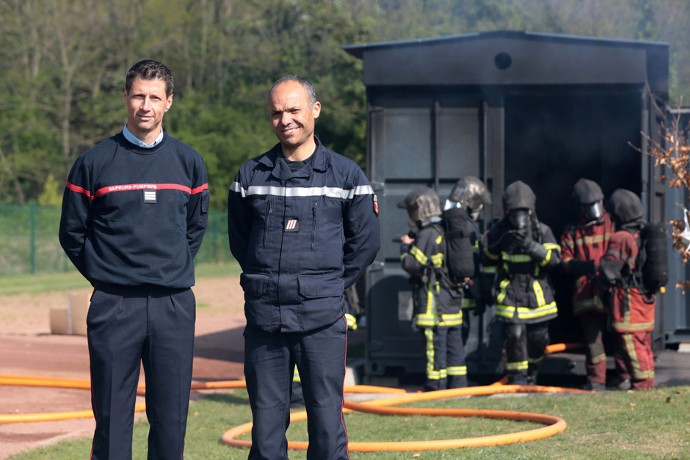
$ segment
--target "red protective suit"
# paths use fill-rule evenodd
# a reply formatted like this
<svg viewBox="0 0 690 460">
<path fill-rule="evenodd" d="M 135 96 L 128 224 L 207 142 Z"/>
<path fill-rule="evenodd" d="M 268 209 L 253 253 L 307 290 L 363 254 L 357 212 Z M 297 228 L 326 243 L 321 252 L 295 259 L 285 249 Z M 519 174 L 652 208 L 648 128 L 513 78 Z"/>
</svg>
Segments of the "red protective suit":
<svg viewBox="0 0 690 460">
<path fill-rule="evenodd" d="M 611 299 L 612 326 L 617 339 L 616 360 L 627 372 L 621 378 L 631 378 L 633 387 L 639 389 L 654 388 L 654 358 L 651 346 L 652 342 L 651 333 L 654 328 L 655 308 L 655 300 L 653 296 L 645 296 L 639 290 L 633 276 L 636 268 L 635 264 L 638 253 L 639 230 L 619 230 L 611 237 L 608 250 L 602 261 L 602 269 L 608 277 L 612 273 L 617 274 L 616 278 L 608 280 L 615 283 L 610 291 Z"/>
<path fill-rule="evenodd" d="M 574 278 L 573 298 L 572 303 L 574 314 L 580 322 L 587 347 L 586 367 L 588 380 L 591 384 L 604 386 L 606 382 L 606 356 L 603 339 L 607 324 L 608 312 L 601 298 L 597 273 L 602 258 L 606 252 L 613 230 L 610 216 L 604 213 L 600 223 L 574 224 L 566 228 L 561 238 L 561 255 L 564 272 Z M 591 271 L 584 274 L 578 265 L 585 262 L 591 262 Z"/>
</svg>

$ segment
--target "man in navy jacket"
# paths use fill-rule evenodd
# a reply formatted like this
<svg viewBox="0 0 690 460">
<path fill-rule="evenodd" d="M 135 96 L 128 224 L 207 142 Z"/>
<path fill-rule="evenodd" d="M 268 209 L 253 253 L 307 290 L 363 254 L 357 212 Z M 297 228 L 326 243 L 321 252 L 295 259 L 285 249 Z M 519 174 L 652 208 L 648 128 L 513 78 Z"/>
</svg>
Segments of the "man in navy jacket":
<svg viewBox="0 0 690 460">
<path fill-rule="evenodd" d="M 314 135 L 314 127 L 321 108 L 311 83 L 298 76 L 287 76 L 277 81 L 269 93 L 268 107 L 273 129 L 279 143 L 266 153 L 242 165 L 229 191 L 228 216 L 230 246 L 243 271 L 240 281 L 245 293 L 245 374 L 253 416 L 251 459 L 287 460 L 287 442 L 285 434 L 289 424 L 290 392 L 293 369 L 296 364 L 300 375 L 308 418 L 309 446 L 307 454 L 308 459 L 347 459 L 347 439 L 342 412 L 347 326 L 344 316 L 344 290 L 352 285 L 374 259 L 380 245 L 377 200 L 365 176 L 354 162 L 325 148 Z"/>
</svg>

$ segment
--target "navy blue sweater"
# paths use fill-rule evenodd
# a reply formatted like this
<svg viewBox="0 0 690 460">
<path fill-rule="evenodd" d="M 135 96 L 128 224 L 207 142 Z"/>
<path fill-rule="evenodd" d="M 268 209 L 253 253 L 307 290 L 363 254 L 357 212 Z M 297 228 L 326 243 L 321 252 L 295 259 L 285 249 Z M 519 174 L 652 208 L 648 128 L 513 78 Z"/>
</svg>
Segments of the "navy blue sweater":
<svg viewBox="0 0 690 460">
<path fill-rule="evenodd" d="M 192 148 L 166 134 L 158 145 L 148 150 L 129 143 L 120 132 L 78 156 L 69 174 L 63 198 L 59 236 L 61 245 L 78 270 L 93 284 L 105 283 L 126 286 L 161 286 L 171 288 L 184 288 L 194 286 L 194 272 L 193 259 L 201 244 L 208 220 L 209 197 L 207 172 L 202 157 Z"/>
</svg>

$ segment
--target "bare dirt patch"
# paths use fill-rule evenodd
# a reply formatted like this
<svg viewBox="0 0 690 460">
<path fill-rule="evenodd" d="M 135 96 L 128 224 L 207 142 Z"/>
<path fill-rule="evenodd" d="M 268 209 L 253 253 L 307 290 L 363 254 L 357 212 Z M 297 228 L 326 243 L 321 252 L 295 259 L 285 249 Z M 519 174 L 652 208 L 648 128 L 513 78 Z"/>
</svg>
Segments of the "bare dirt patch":
<svg viewBox="0 0 690 460">
<path fill-rule="evenodd" d="M 65 307 L 69 292 L 51 293 L 0 297 L 0 340 L 2 344 L 0 355 L 0 374 L 47 376 L 88 379 L 89 374 L 86 337 L 73 335 L 50 335 L 49 309 Z M 243 347 L 242 332 L 244 325 L 242 293 L 237 276 L 199 279 L 194 289 L 197 301 L 197 311 L 195 356 L 193 376 L 196 381 L 243 379 L 242 360 Z M 0 414 L 18 414 L 86 410 L 90 409 L 89 391 L 67 389 L 0 386 Z M 64 421 L 0 424 L 0 460 L 25 449 L 53 443 L 66 438 L 90 436 L 94 427 L 93 419 Z"/>
</svg>

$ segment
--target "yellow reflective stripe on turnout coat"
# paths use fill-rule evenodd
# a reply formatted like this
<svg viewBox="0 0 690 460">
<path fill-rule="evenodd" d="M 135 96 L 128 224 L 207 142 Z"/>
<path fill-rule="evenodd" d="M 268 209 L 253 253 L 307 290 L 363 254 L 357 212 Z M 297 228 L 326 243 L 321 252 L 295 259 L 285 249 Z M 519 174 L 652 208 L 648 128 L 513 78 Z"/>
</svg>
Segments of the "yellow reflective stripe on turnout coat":
<svg viewBox="0 0 690 460">
<path fill-rule="evenodd" d="M 443 270 L 445 255 L 445 244 L 443 240 L 443 230 L 436 224 L 432 224 L 421 229 L 417 234 L 414 242 L 401 255 L 401 263 L 403 268 L 412 278 L 414 286 L 415 308 L 415 323 L 421 327 L 448 326 L 456 326 L 462 324 L 462 314 L 461 310 L 462 296 L 461 291 L 451 292 L 439 281 L 437 274 Z"/>
<path fill-rule="evenodd" d="M 548 226 L 542 223 L 538 225 L 539 240 L 547 253 L 542 260 L 536 260 L 523 250 L 513 247 L 511 240 L 507 235 L 511 229 L 505 219 L 489 231 L 483 255 L 483 265 L 488 269 L 494 268 L 497 274 L 496 281 L 496 316 L 502 321 L 514 323 L 538 323 L 550 320 L 556 317 L 558 312 L 552 285 L 549 278 L 549 271 L 560 264 L 560 247 Z"/>
</svg>

